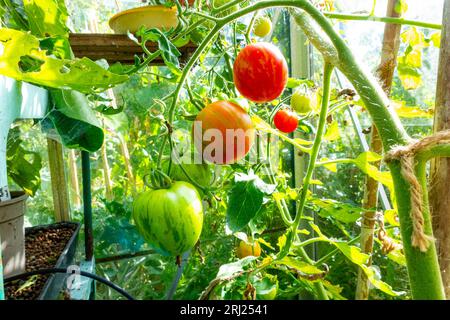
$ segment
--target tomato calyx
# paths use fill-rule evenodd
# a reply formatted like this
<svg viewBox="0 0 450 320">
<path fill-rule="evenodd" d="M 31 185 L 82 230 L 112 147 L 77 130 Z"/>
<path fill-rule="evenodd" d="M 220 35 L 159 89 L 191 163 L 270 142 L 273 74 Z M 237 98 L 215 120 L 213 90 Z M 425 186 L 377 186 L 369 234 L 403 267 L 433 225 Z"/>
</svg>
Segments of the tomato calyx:
<svg viewBox="0 0 450 320">
<path fill-rule="evenodd" d="M 173 180 L 161 170 L 159 169 L 155 169 L 150 172 L 150 174 L 146 174 L 143 178 L 144 184 L 150 188 L 155 190 L 162 189 L 169 189 L 172 185 L 173 184 Z M 147 180 L 150 179 L 150 181 Z"/>
</svg>

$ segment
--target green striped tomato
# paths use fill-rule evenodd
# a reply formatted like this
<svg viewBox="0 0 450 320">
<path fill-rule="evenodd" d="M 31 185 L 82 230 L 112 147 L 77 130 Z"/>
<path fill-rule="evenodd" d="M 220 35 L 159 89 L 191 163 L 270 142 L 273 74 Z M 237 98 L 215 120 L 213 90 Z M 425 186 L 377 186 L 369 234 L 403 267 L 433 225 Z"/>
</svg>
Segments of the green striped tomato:
<svg viewBox="0 0 450 320">
<path fill-rule="evenodd" d="M 199 239 L 202 230 L 203 220 L 203 211 L 202 202 L 199 194 L 194 186 L 186 182 L 176 181 L 169 188 L 156 190 L 152 189 L 140 194 L 135 200 L 133 204 L 133 217 L 138 231 L 153 248 L 160 253 L 166 255 L 179 255 L 193 248 Z"/>
</svg>

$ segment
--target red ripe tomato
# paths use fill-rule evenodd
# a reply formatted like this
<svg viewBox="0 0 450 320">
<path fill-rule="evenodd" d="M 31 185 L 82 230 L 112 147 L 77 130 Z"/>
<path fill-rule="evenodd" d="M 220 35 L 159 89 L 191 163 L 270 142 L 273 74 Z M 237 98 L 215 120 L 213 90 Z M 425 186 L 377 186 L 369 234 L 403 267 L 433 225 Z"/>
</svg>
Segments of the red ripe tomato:
<svg viewBox="0 0 450 320">
<path fill-rule="evenodd" d="M 183 5 L 186 5 L 186 1 L 189 5 L 189 6 L 193 6 L 195 2 L 195 0 L 186 0 L 188 1 L 184 0 L 182 0 L 179 2 Z"/>
<path fill-rule="evenodd" d="M 253 124 L 249 115 L 243 108 L 236 104 L 228 101 L 217 101 L 206 106 L 197 116 L 193 126 L 193 135 L 195 145 L 198 151 L 202 153 L 202 158 L 210 162 L 218 164 L 229 164 L 237 162 L 246 156 L 252 146 L 254 141 L 255 131 Z"/>
<path fill-rule="evenodd" d="M 247 45 L 238 55 L 235 61 L 233 70 L 234 72 L 234 82 L 237 89 L 244 97 L 254 102 L 262 103 L 271 101 L 279 97 L 285 88 L 288 78 L 288 67 L 285 59 L 281 52 L 277 47 L 270 43 L 261 42 L 259 43 Z"/>
<path fill-rule="evenodd" d="M 298 126 L 298 119 L 296 113 L 287 109 L 280 109 L 275 115 L 273 120 L 275 125 L 277 129 L 285 133 L 290 133 L 296 130 Z"/>
</svg>

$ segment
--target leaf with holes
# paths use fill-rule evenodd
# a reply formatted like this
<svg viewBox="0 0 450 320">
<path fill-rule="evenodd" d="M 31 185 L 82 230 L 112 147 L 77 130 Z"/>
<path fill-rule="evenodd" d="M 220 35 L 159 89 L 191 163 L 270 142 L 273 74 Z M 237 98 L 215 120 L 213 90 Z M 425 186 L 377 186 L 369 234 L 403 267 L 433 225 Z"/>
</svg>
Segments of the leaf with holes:
<svg viewBox="0 0 450 320">
<path fill-rule="evenodd" d="M 70 60 L 62 59 L 56 59 L 47 55 L 47 51 L 41 49 L 39 39 L 29 33 L 5 28 L 1 28 L 0 33 L 0 74 L 13 78 L 17 80 L 29 82 L 35 84 L 54 88 L 71 89 L 86 93 L 90 93 L 95 90 L 105 90 L 125 81 L 129 78 L 126 76 L 114 74 L 106 70 L 88 58 Z"/>
</svg>

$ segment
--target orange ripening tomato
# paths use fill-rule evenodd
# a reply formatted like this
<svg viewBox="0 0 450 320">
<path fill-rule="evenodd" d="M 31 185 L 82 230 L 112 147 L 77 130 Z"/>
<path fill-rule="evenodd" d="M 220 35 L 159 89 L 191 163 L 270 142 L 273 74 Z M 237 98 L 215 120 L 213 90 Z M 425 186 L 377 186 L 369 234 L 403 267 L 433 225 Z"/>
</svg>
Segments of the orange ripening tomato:
<svg viewBox="0 0 450 320">
<path fill-rule="evenodd" d="M 298 118 L 296 113 L 287 109 L 280 109 L 275 115 L 273 120 L 276 128 L 281 131 L 285 133 L 290 133 L 296 130 L 298 126 Z"/>
<path fill-rule="evenodd" d="M 270 43 L 262 42 L 248 45 L 239 53 L 235 61 L 233 70 L 234 72 L 234 82 L 237 89 L 244 97 L 254 102 L 261 103 L 272 101 L 280 96 L 285 88 L 288 78 L 288 65 L 282 53 L 277 47 Z"/>
<path fill-rule="evenodd" d="M 236 254 L 239 259 L 240 259 L 244 258 L 248 256 L 252 256 L 259 257 L 261 254 L 261 248 L 259 244 L 260 243 L 256 241 L 252 243 L 248 243 L 244 241 L 240 241 L 239 245 L 236 249 Z"/>
<path fill-rule="evenodd" d="M 231 164 L 236 162 L 245 157 L 254 143 L 255 135 L 255 130 L 253 124 L 249 115 L 243 108 L 236 104 L 228 101 L 217 101 L 206 106 L 197 116 L 193 126 L 193 132 L 194 142 L 197 149 L 202 154 L 202 158 L 210 162 L 217 164 Z"/>
</svg>

